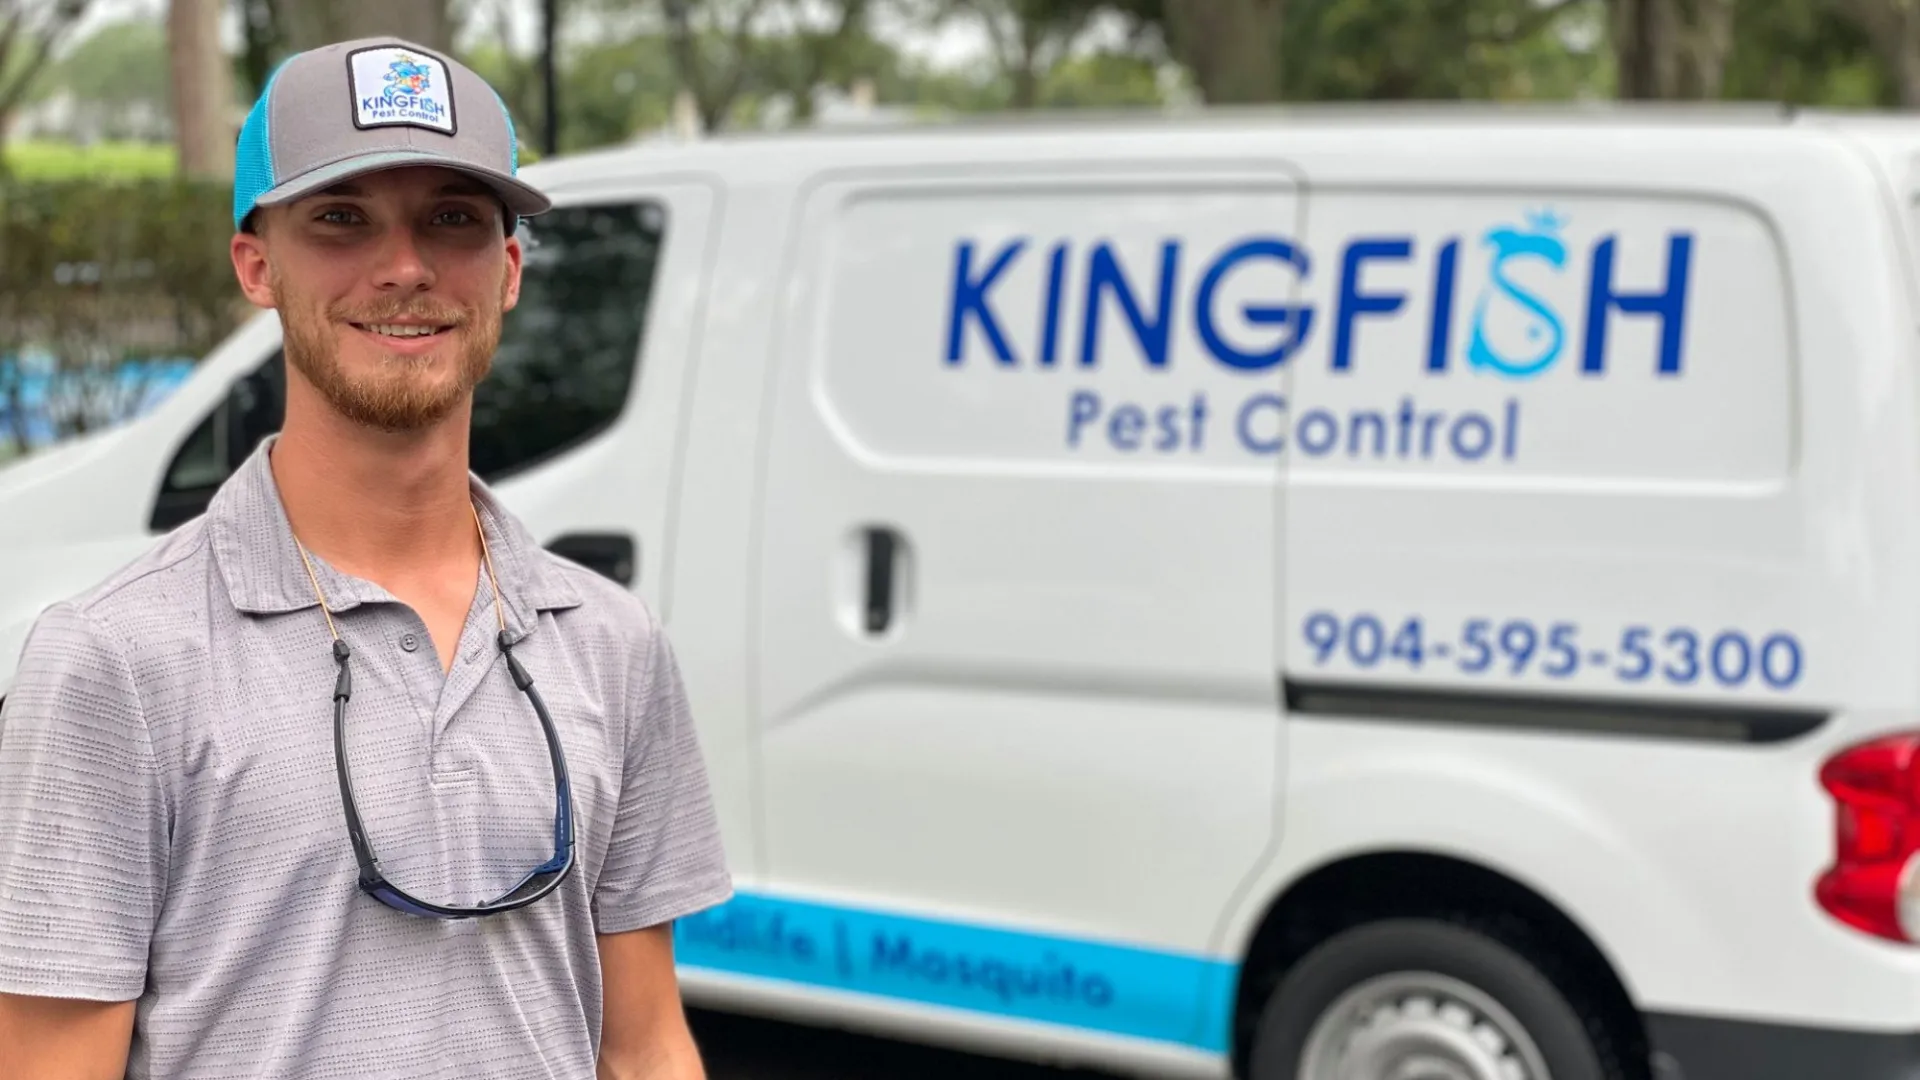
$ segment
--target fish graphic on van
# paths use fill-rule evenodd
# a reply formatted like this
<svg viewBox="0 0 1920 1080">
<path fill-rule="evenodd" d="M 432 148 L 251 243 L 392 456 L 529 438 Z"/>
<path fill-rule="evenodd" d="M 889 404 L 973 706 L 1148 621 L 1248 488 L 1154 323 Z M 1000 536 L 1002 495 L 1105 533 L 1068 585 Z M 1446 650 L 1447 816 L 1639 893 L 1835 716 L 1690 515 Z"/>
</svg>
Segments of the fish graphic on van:
<svg viewBox="0 0 1920 1080">
<path fill-rule="evenodd" d="M 1556 362 L 1566 341 L 1560 316 L 1538 296 L 1508 276 L 1508 262 L 1529 257 L 1543 260 L 1557 271 L 1565 268 L 1567 249 L 1559 234 L 1566 221 L 1549 210 L 1526 214 L 1526 229 L 1503 225 L 1493 227 L 1484 235 L 1482 244 L 1493 249 L 1487 283 L 1474 306 L 1468 360 L 1473 367 L 1492 370 L 1508 377 L 1528 378 L 1539 374 Z M 1494 336 L 1517 321 L 1521 334 L 1527 344 L 1510 353 L 1495 345 Z M 1507 310 L 1491 310 L 1491 315 L 1507 315 L 1492 333 L 1488 327 L 1491 307 L 1498 299 Z"/>
</svg>

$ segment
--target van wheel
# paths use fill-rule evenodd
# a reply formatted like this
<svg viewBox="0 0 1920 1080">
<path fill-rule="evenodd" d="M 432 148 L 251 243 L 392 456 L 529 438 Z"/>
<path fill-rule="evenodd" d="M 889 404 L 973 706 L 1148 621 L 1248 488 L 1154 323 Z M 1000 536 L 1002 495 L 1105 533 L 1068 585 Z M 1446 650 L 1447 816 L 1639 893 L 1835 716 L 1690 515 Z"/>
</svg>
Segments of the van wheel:
<svg viewBox="0 0 1920 1080">
<path fill-rule="evenodd" d="M 1583 1014 L 1535 963 L 1506 941 L 1524 941 L 1524 927 L 1474 926 L 1428 919 L 1396 919 L 1360 925 L 1324 941 L 1293 966 L 1264 1006 L 1250 1051 L 1250 1080 L 1626 1080 L 1605 1026 Z"/>
</svg>

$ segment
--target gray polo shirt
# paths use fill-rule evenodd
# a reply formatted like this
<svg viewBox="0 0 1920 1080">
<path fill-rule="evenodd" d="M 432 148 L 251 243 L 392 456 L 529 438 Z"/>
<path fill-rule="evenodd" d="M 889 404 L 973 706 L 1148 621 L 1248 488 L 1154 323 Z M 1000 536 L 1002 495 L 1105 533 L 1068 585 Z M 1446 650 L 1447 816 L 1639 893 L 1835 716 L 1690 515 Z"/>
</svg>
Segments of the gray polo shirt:
<svg viewBox="0 0 1920 1080">
<path fill-rule="evenodd" d="M 191 1080 L 404 1077 L 592 1080 L 602 1023 L 596 935 L 660 924 L 722 902 L 732 890 L 701 758 L 671 648 L 657 620 L 629 591 L 547 552 L 474 480 L 519 657 L 548 703 L 566 754 L 576 806 L 577 867 L 560 890 L 529 908 L 490 919 L 448 922 L 401 915 L 359 892 L 332 756 L 332 641 L 281 507 L 266 443 L 216 495 L 209 510 L 93 590 L 44 611 L 25 646 L 15 685 L 0 710 L 0 992 L 139 1002 L 129 1076 Z M 553 779 L 539 720 L 498 654 L 493 600 L 483 567 L 450 674 L 444 675 L 422 620 L 385 590 L 315 560 L 319 580 L 354 659 L 346 730 L 357 803 L 384 871 L 397 885 L 427 900 L 469 905 L 494 897 L 552 854 Z"/>
</svg>

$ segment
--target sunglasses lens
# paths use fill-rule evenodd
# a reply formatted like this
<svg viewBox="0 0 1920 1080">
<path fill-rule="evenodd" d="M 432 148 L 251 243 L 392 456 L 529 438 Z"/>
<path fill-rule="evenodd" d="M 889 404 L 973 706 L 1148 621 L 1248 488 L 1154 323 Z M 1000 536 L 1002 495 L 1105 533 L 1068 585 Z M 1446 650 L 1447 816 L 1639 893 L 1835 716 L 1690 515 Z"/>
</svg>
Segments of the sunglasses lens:
<svg viewBox="0 0 1920 1080">
<path fill-rule="evenodd" d="M 511 904 L 539 894 L 561 876 L 562 870 L 543 870 L 532 873 L 513 889 L 502 896 L 491 905 Z"/>
<path fill-rule="evenodd" d="M 383 904 L 407 914 L 430 918 L 446 918 L 443 914 L 425 908 L 403 896 L 388 886 L 382 886 L 375 889 L 372 895 Z"/>
</svg>

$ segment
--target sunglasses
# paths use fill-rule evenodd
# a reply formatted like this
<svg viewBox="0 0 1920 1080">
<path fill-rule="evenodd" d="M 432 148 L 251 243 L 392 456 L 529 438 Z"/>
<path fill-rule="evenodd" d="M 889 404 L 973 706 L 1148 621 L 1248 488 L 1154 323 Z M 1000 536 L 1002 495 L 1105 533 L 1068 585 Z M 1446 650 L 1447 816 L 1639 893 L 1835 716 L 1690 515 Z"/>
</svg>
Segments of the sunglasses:
<svg viewBox="0 0 1920 1080">
<path fill-rule="evenodd" d="M 496 915 L 529 906 L 555 891 L 569 875 L 574 865 L 574 838 L 571 793 L 566 764 L 552 719 L 528 672 L 512 652 L 508 632 L 503 628 L 496 639 L 514 683 L 528 698 L 541 723 L 551 758 L 557 802 L 554 821 L 554 856 L 526 873 L 514 886 L 491 901 L 475 906 L 458 906 L 433 903 L 411 895 L 386 878 L 366 834 L 356 803 L 346 752 L 345 727 L 346 705 L 351 696 L 350 647 L 337 636 L 332 643 L 333 655 L 339 667 L 334 694 L 334 735 L 336 768 L 349 836 L 359 868 L 359 888 L 378 902 L 408 915 L 445 920 L 461 920 Z"/>
</svg>

